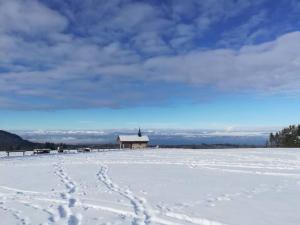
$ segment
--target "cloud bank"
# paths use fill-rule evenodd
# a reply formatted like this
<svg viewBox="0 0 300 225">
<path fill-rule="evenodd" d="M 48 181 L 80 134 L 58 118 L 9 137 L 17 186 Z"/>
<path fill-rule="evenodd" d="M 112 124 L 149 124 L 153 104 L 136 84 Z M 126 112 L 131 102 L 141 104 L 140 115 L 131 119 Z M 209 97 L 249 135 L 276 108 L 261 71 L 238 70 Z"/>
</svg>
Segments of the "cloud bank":
<svg viewBox="0 0 300 225">
<path fill-rule="evenodd" d="M 73 1 L 1 0 L 0 8 L 0 109 L 55 109 L 108 107 L 112 108 L 159 104 L 167 104 L 177 99 L 197 99 L 205 94 L 208 88 L 216 93 L 247 92 L 255 94 L 272 94 L 285 93 L 298 95 L 300 83 L 300 37 L 298 17 L 300 10 L 298 1 L 285 1 L 285 8 L 280 10 L 280 0 L 272 10 L 268 5 L 273 1 L 262 0 L 256 1 L 215 1 L 131 1 L 127 0 L 97 1 Z M 289 14 L 280 21 L 274 20 L 283 10 L 288 10 Z"/>
</svg>

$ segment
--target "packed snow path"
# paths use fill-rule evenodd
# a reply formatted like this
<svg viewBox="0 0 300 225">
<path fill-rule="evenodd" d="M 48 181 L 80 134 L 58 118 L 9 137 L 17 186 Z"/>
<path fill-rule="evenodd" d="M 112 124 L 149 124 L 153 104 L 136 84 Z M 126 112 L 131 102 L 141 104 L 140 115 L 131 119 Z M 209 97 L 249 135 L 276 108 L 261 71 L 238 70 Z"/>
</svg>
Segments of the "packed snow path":
<svg viewBox="0 0 300 225">
<path fill-rule="evenodd" d="M 105 152 L 17 157 L 0 157 L 0 225 L 17 224 L 26 225 L 35 224 L 47 225 L 92 225 L 96 224 L 105 225 L 129 224 L 136 225 L 154 225 L 158 224 L 169 225 L 189 224 L 193 225 L 283 225 L 300 225 L 300 149 L 241 149 L 213 150 L 153 149 L 151 150 L 119 151 Z"/>
</svg>

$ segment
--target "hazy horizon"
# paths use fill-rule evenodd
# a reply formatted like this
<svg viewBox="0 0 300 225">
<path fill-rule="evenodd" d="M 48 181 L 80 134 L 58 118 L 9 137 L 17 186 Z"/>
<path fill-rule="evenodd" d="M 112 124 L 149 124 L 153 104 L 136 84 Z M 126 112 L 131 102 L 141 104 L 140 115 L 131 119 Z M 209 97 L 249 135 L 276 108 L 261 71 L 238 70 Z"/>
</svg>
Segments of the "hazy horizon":
<svg viewBox="0 0 300 225">
<path fill-rule="evenodd" d="M 258 130 L 239 130 L 235 129 L 227 130 L 195 129 L 142 129 L 142 134 L 150 136 L 150 144 L 155 145 L 181 145 L 204 144 L 227 144 L 264 145 L 268 137 L 269 133 L 275 131 L 270 129 Z M 75 144 L 115 144 L 117 135 L 124 134 L 136 134 L 138 129 L 99 129 L 97 130 L 10 130 L 10 131 L 19 135 L 25 139 L 36 142 L 46 142 L 46 141 L 58 143 Z"/>
</svg>

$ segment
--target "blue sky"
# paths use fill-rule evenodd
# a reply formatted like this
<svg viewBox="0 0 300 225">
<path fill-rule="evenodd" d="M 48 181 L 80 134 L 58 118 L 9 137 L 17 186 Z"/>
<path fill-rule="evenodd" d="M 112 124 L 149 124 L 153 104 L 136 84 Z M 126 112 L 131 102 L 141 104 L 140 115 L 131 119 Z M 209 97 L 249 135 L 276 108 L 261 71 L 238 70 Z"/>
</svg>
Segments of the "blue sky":
<svg viewBox="0 0 300 225">
<path fill-rule="evenodd" d="M 87 0 L 83 1 L 75 0 L 1 0 L 0 6 L 0 126 L 4 129 L 92 129 L 145 127 L 150 128 L 166 128 L 217 129 L 279 127 L 294 123 L 299 123 L 298 114 L 300 106 L 300 1 L 296 0 L 202 0 L 164 0 L 135 1 L 127 0 Z"/>
</svg>

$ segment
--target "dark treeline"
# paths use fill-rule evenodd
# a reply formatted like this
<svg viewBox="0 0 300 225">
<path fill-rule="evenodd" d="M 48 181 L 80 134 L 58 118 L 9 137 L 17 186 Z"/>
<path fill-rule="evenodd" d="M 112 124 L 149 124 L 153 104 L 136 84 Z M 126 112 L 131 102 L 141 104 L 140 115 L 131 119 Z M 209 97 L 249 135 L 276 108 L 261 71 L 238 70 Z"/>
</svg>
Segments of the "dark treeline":
<svg viewBox="0 0 300 225">
<path fill-rule="evenodd" d="M 283 129 L 280 131 L 273 134 L 273 133 L 270 134 L 268 144 L 269 147 L 300 147 L 300 125 L 292 125 L 288 127 Z"/>
</svg>

